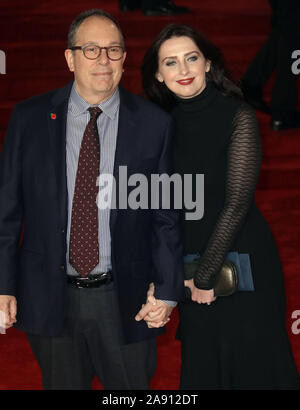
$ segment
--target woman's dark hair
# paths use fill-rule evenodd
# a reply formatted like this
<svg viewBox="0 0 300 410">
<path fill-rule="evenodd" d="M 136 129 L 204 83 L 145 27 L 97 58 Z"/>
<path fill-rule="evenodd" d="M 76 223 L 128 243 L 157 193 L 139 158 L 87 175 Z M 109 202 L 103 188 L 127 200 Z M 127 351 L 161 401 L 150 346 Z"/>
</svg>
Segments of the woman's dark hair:
<svg viewBox="0 0 300 410">
<path fill-rule="evenodd" d="M 158 70 L 158 55 L 161 45 L 170 38 L 186 36 L 193 40 L 206 59 L 211 61 L 210 71 L 206 73 L 206 80 L 211 81 L 220 92 L 225 95 L 230 95 L 242 98 L 242 93 L 240 89 L 230 78 L 230 76 L 225 67 L 222 55 L 219 49 L 199 32 L 190 26 L 178 24 L 168 24 L 158 35 L 146 53 L 143 60 L 142 67 L 142 78 L 143 88 L 146 95 L 150 100 L 158 104 L 167 110 L 171 109 L 175 101 L 172 92 L 168 89 L 164 83 L 159 82 L 156 78 L 156 74 Z"/>
</svg>

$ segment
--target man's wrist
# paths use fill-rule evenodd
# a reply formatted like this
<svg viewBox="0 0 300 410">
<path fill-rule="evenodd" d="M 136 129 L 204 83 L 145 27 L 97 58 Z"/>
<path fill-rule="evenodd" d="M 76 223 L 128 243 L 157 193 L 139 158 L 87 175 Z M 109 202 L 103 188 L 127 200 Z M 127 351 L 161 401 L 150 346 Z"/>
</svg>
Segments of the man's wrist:
<svg viewBox="0 0 300 410">
<path fill-rule="evenodd" d="M 165 303 L 169 306 L 173 308 L 177 306 L 177 302 L 176 301 L 162 300 L 161 301 Z"/>
</svg>

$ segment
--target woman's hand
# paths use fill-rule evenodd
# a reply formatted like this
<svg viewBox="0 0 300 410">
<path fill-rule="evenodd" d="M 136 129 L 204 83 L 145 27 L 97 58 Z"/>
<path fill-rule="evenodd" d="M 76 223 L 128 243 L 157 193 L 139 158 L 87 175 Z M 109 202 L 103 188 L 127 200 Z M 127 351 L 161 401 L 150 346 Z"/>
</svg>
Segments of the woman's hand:
<svg viewBox="0 0 300 410">
<path fill-rule="evenodd" d="M 216 298 L 214 295 L 214 291 L 213 289 L 207 290 L 203 290 L 199 289 L 195 286 L 193 278 L 189 280 L 185 280 L 184 283 L 185 286 L 190 288 L 191 292 L 191 300 L 200 304 L 203 303 L 209 304 L 212 302 L 216 300 Z"/>
</svg>

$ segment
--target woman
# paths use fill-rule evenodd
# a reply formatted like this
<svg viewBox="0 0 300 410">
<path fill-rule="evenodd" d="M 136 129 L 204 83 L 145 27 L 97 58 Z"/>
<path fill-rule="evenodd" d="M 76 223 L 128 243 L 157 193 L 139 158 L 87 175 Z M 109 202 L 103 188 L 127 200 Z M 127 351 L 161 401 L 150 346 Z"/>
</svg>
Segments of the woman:
<svg viewBox="0 0 300 410">
<path fill-rule="evenodd" d="M 163 29 L 145 55 L 142 68 L 144 90 L 149 98 L 171 112 L 175 120 L 174 159 L 174 171 L 183 174 L 204 174 L 204 215 L 201 220 L 191 221 L 183 219 L 183 230 L 185 255 L 201 254 L 197 270 L 192 279 L 185 281 L 185 286 L 190 288 L 192 297 L 179 306 L 180 322 L 177 334 L 181 341 L 182 359 L 180 389 L 299 389 L 299 379 L 285 327 L 285 302 L 283 277 L 280 260 L 273 237 L 265 220 L 258 210 L 253 199 L 260 166 L 260 140 L 255 112 L 242 100 L 239 88 L 235 86 L 226 74 L 219 50 L 193 28 L 183 25 L 172 24 Z M 255 291 L 237 292 L 230 296 L 216 298 L 213 289 L 215 281 L 229 250 L 249 254 Z"/>
</svg>

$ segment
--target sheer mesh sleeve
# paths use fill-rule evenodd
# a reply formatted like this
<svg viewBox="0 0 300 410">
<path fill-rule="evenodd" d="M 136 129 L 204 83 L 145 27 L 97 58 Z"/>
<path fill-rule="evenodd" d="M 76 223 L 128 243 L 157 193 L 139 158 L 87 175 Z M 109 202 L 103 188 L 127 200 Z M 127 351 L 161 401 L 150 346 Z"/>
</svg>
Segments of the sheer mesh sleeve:
<svg viewBox="0 0 300 410">
<path fill-rule="evenodd" d="M 253 199 L 255 188 L 259 173 L 261 154 L 260 140 L 257 120 L 255 112 L 247 105 L 243 103 L 237 110 L 233 119 L 233 130 L 227 154 L 226 189 L 224 207 L 217 220 L 205 251 L 200 259 L 198 268 L 194 278 L 195 287 L 202 289 L 209 289 L 213 288 L 215 276 L 220 270 L 223 263 L 238 230 L 241 226 Z"/>
</svg>

